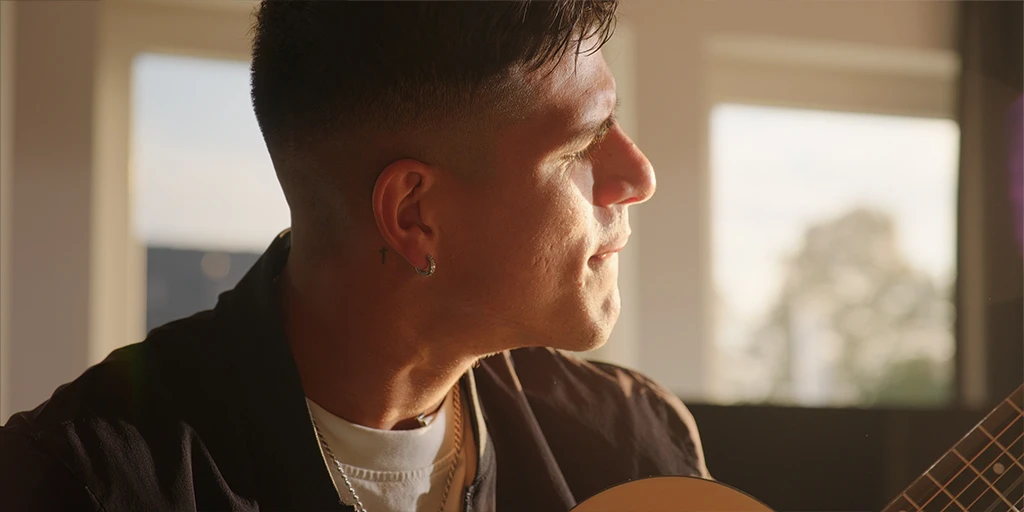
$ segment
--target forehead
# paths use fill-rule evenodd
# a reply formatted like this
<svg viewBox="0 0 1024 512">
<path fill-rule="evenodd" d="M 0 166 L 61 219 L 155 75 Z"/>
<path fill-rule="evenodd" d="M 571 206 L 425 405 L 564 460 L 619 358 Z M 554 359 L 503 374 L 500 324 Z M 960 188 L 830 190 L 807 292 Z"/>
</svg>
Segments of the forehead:
<svg viewBox="0 0 1024 512">
<path fill-rule="evenodd" d="M 615 80 L 600 51 L 589 54 L 580 55 L 575 59 L 568 56 L 560 61 L 546 80 L 541 79 L 540 95 L 541 101 L 547 100 L 552 108 L 558 108 L 583 110 L 591 106 L 606 113 L 615 105 Z"/>
<path fill-rule="evenodd" d="M 542 69 L 522 79 L 529 92 L 528 105 L 502 128 L 499 145 L 509 152 L 522 153 L 526 151 L 536 154 L 553 151 L 563 145 L 582 130 L 605 120 L 614 111 L 616 100 L 616 88 L 614 78 L 601 53 L 596 52 L 589 54 L 580 54 L 576 60 L 571 54 L 565 57 L 553 68 Z"/>
<path fill-rule="evenodd" d="M 539 119 L 554 128 L 561 127 L 568 130 L 601 121 L 608 117 L 614 109 L 616 101 L 616 87 L 614 78 L 601 52 L 580 55 L 575 59 L 570 56 L 564 57 L 548 76 L 539 76 L 536 83 L 537 99 L 535 114 Z"/>
</svg>

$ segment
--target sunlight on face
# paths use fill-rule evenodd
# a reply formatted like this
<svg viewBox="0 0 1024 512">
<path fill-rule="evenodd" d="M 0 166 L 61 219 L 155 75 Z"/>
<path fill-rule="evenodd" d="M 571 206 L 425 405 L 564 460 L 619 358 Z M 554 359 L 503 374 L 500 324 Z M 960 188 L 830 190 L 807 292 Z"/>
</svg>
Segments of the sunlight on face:
<svg viewBox="0 0 1024 512">
<path fill-rule="evenodd" d="M 492 164 L 476 177 L 451 183 L 451 223 L 460 227 L 447 233 L 445 247 L 457 276 L 451 280 L 454 313 L 479 324 L 482 331 L 495 330 L 516 346 L 546 346 L 577 351 L 594 349 L 606 341 L 619 314 L 618 252 L 629 237 L 627 206 L 646 200 L 654 191 L 654 174 L 649 162 L 614 121 L 615 82 L 600 53 L 564 59 L 552 74 L 531 80 L 535 89 L 534 101 L 519 119 L 511 120 L 499 128 Z"/>
</svg>

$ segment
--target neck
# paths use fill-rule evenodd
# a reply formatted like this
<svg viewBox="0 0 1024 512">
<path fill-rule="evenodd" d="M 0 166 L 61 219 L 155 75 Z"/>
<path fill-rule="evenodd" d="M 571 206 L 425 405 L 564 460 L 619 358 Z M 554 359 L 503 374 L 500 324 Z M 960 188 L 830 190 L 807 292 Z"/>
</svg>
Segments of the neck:
<svg viewBox="0 0 1024 512">
<path fill-rule="evenodd" d="M 417 318 L 418 308 L 410 307 L 417 302 L 407 293 L 381 293 L 379 285 L 369 286 L 356 279 L 345 279 L 323 266 L 304 265 L 293 250 L 280 281 L 279 290 L 286 334 L 307 396 L 325 410 L 350 422 L 371 428 L 387 430 L 416 428 L 418 415 L 432 413 L 477 358 L 456 350 L 456 340 L 439 335 L 431 336 L 428 319 Z M 365 274 L 353 270 L 348 274 L 357 277 Z M 402 305 L 395 299 L 404 297 Z"/>
</svg>

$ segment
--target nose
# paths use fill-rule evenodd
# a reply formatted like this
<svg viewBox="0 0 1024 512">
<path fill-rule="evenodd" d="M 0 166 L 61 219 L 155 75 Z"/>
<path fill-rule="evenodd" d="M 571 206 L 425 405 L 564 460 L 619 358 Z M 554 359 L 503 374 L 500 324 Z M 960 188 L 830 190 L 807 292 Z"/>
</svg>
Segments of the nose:
<svg viewBox="0 0 1024 512">
<path fill-rule="evenodd" d="M 595 206 L 631 205 L 647 201 L 654 194 L 656 187 L 656 178 L 652 164 L 637 146 L 617 124 L 594 150 L 594 185 L 593 196 Z"/>
</svg>

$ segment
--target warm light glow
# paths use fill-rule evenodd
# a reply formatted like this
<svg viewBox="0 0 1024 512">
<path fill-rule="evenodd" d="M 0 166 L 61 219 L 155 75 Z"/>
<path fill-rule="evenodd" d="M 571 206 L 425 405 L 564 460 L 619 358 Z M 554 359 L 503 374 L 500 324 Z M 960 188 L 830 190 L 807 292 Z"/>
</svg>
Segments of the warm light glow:
<svg viewBox="0 0 1024 512">
<path fill-rule="evenodd" d="M 720 400 L 767 399 L 813 404 L 854 403 L 861 399 L 853 384 L 844 381 L 843 373 L 857 371 L 861 379 L 883 378 L 888 364 L 926 360 L 949 368 L 953 350 L 951 288 L 955 274 L 956 187 L 959 130 L 954 121 L 725 104 L 714 108 L 711 118 L 712 256 L 717 318 L 715 343 L 719 362 L 714 382 Z M 770 382 L 781 382 L 781 397 L 771 398 Z M 906 308 L 926 308 L 925 312 L 909 313 Z"/>
</svg>

